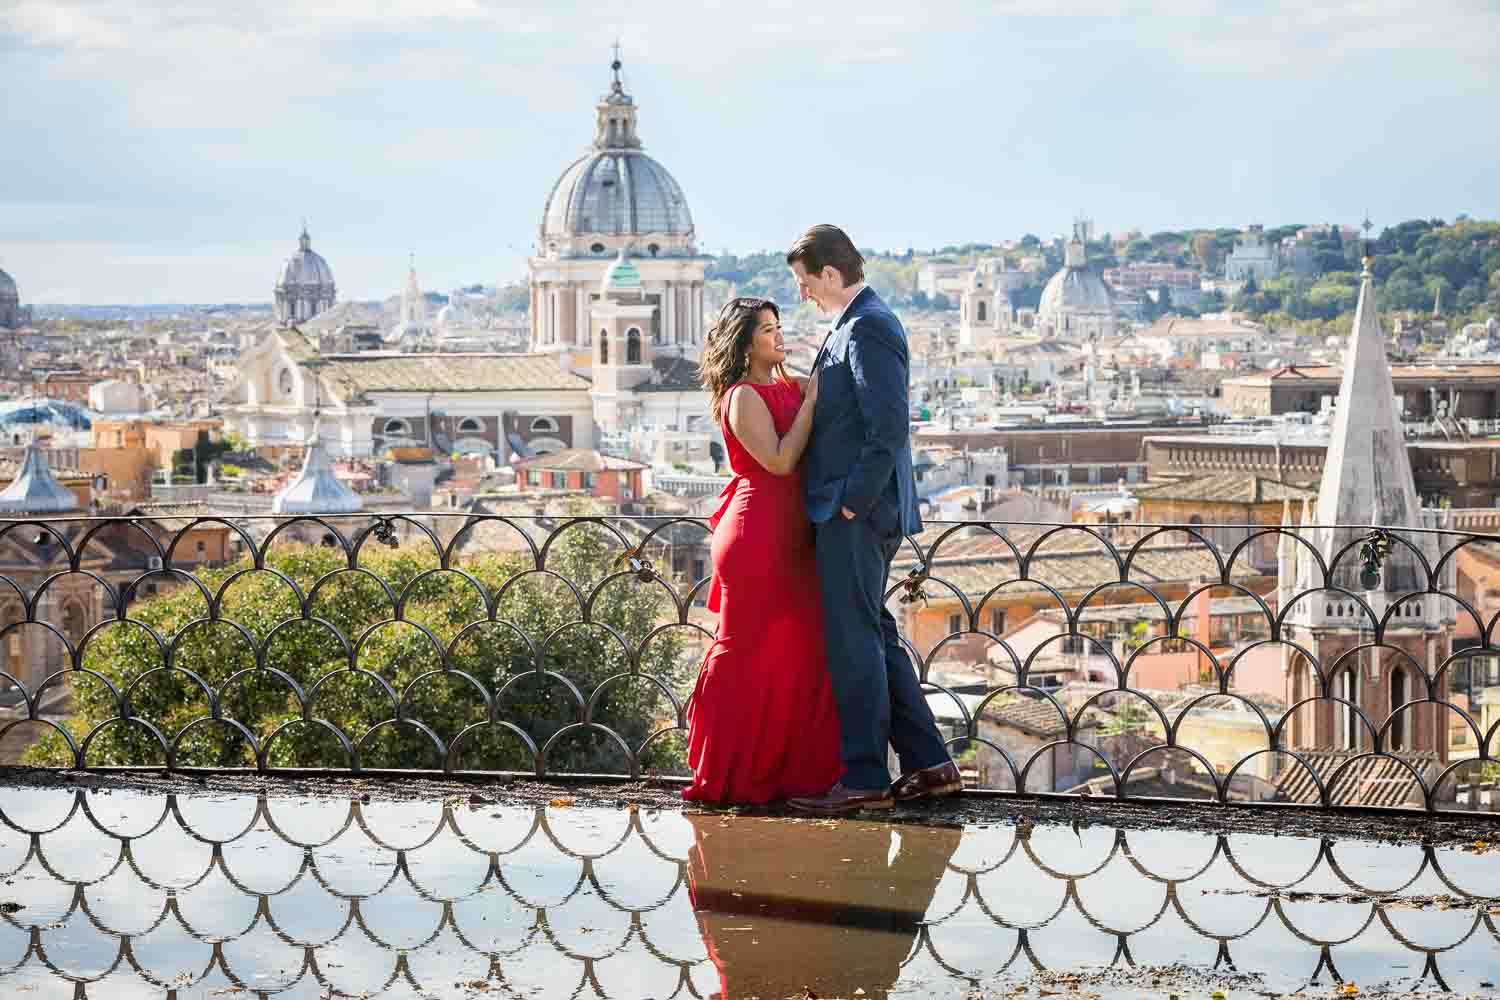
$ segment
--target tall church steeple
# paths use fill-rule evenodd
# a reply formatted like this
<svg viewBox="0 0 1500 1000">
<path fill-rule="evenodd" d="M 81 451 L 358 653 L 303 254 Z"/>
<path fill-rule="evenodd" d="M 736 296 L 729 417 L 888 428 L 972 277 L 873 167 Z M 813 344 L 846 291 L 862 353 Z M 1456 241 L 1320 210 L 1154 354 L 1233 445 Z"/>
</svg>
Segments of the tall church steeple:
<svg viewBox="0 0 1500 1000">
<path fill-rule="evenodd" d="M 404 330 L 420 331 L 427 326 L 426 303 L 425 296 L 420 288 L 414 266 L 414 253 L 409 259 L 409 271 L 407 283 L 402 293 L 400 326 Z"/>
<path fill-rule="evenodd" d="M 1421 515 L 1386 352 L 1386 339 L 1378 320 L 1371 269 L 1366 258 L 1354 322 L 1345 353 L 1342 379 L 1318 497 L 1317 522 L 1322 525 L 1374 525 L 1397 528 L 1420 528 Z M 1386 563 L 1384 590 L 1405 593 L 1427 585 L 1410 553 L 1398 546 Z M 1319 548 L 1330 560 L 1357 532 L 1327 532 Z M 1355 559 L 1346 559 L 1348 580 L 1340 572 L 1340 583 L 1357 592 Z"/>
</svg>

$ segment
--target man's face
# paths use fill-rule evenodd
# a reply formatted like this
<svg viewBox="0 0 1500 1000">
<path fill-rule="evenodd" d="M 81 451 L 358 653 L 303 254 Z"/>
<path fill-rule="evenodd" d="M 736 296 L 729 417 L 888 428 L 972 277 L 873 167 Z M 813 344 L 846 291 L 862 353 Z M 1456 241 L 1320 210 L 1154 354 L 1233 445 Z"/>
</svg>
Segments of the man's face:
<svg viewBox="0 0 1500 1000">
<path fill-rule="evenodd" d="M 843 283 L 840 273 L 834 268 L 825 266 L 821 273 L 809 273 L 801 261 L 796 261 L 790 266 L 798 286 L 801 301 L 813 301 L 822 313 L 830 314 L 836 311 L 837 301 L 835 297 L 843 288 Z"/>
</svg>

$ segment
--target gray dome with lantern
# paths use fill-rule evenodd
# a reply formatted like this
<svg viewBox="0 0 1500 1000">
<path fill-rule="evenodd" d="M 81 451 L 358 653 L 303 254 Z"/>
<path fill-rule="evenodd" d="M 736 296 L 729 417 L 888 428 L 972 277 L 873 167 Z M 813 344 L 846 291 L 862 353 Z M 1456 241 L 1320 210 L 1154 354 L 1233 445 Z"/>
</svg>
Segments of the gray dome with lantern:
<svg viewBox="0 0 1500 1000">
<path fill-rule="evenodd" d="M 637 107 L 625 90 L 620 76 L 621 64 L 618 55 L 612 64 L 613 78 L 611 89 L 598 103 L 596 136 L 591 150 L 568 166 L 554 185 L 545 205 L 540 231 L 540 252 L 568 256 L 604 256 L 627 248 L 644 256 L 684 256 L 693 254 L 694 223 L 683 190 L 666 168 L 642 151 L 636 125 Z"/>
</svg>

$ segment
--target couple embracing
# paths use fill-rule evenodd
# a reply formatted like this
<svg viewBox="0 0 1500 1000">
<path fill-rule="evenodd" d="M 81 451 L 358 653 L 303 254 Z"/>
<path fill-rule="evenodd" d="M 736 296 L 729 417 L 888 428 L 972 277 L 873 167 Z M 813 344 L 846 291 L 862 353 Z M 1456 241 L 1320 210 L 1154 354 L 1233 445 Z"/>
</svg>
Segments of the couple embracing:
<svg viewBox="0 0 1500 1000">
<path fill-rule="evenodd" d="M 778 308 L 768 300 L 740 297 L 727 303 L 707 338 L 700 369 L 735 473 L 711 519 L 713 570 L 708 603 L 720 618 L 689 706 L 689 762 L 695 776 L 683 797 L 707 802 L 753 804 L 784 800 L 799 812 L 840 814 L 955 793 L 962 785 L 884 600 L 888 570 L 905 534 L 920 531 L 909 438 L 908 349 L 904 328 L 875 292 L 864 284 L 863 259 L 848 236 L 835 226 L 809 228 L 786 255 L 802 297 L 835 319 L 806 380 L 787 376 Z M 893 783 L 887 764 L 887 745 L 895 748 L 902 773 Z"/>
</svg>

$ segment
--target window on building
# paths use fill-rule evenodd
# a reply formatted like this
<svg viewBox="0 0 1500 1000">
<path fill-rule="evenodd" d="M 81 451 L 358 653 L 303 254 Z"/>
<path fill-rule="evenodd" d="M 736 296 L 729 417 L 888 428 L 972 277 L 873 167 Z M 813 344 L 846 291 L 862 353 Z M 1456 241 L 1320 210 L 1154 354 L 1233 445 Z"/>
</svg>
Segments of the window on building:
<svg viewBox="0 0 1500 1000">
<path fill-rule="evenodd" d="M 529 430 L 533 433 L 556 433 L 560 430 L 558 423 L 553 417 L 541 416 L 532 419 Z"/>
<path fill-rule="evenodd" d="M 1335 679 L 1334 690 L 1335 697 L 1343 700 L 1336 703 L 1337 731 L 1336 736 L 1342 749 L 1359 750 L 1361 743 L 1361 725 L 1356 707 L 1359 703 L 1359 674 L 1355 667 L 1347 667 L 1340 672 Z"/>
<path fill-rule="evenodd" d="M 472 434 L 483 433 L 484 428 L 482 423 L 478 418 L 468 417 L 460 421 L 458 428 L 459 433 Z"/>
<path fill-rule="evenodd" d="M 599 336 L 599 360 L 600 364 L 606 365 L 610 363 L 608 330 L 601 329 Z"/>
<path fill-rule="evenodd" d="M 527 481 L 529 485 L 536 486 L 540 486 L 542 482 L 540 470 L 527 470 Z"/>
<path fill-rule="evenodd" d="M 1004 608 L 992 608 L 989 613 L 989 621 L 990 631 L 997 636 L 1004 633 L 1006 626 L 1006 613 Z"/>
<path fill-rule="evenodd" d="M 288 367 L 280 370 L 278 377 L 278 391 L 281 396 L 288 396 L 292 395 L 295 389 L 295 379 L 291 369 Z"/>
<path fill-rule="evenodd" d="M 61 625 L 64 635 L 76 643 L 81 636 L 83 629 L 83 618 L 81 610 L 78 605 L 69 603 L 64 607 Z M 18 637 L 19 633 L 12 633 Z"/>
<path fill-rule="evenodd" d="M 198 540 L 196 543 L 196 550 L 197 554 L 202 555 L 206 553 L 206 542 L 202 540 Z"/>
<path fill-rule="evenodd" d="M 987 317 L 986 302 L 980 301 L 977 305 L 977 311 L 976 318 L 977 322 L 982 323 L 987 322 Z"/>
<path fill-rule="evenodd" d="M 1407 749 L 1407 721 L 1410 713 L 1403 713 L 1396 715 L 1397 710 L 1407 702 L 1408 698 L 1407 672 L 1399 667 L 1392 671 L 1390 678 L 1390 708 L 1393 718 L 1388 734 L 1388 741 L 1390 750 L 1400 750 Z"/>
<path fill-rule="evenodd" d="M 641 331 L 636 328 L 631 328 L 627 332 L 626 364 L 637 365 L 641 363 L 642 356 L 641 339 Z"/>
<path fill-rule="evenodd" d="M 948 633 L 955 633 L 962 630 L 962 616 L 959 614 L 950 614 L 948 617 Z"/>
</svg>

